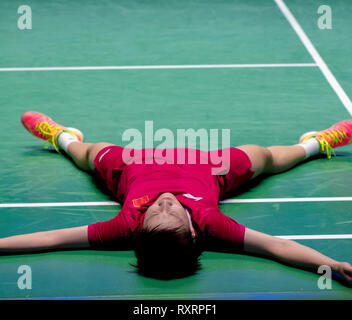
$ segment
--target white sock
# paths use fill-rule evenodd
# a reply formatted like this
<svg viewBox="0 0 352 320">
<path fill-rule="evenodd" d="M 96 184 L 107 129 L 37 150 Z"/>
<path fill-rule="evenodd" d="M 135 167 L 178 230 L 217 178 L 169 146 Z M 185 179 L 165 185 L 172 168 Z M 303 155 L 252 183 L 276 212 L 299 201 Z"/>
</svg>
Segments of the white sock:
<svg viewBox="0 0 352 320">
<path fill-rule="evenodd" d="M 79 140 L 73 135 L 67 132 L 62 132 L 59 136 L 57 141 L 60 148 L 61 148 L 67 153 L 68 146 L 73 142 L 78 142 Z"/>
<path fill-rule="evenodd" d="M 316 155 L 320 153 L 320 145 L 319 141 L 315 138 L 310 138 L 302 143 L 296 145 L 303 147 L 305 151 L 306 155 L 306 159 L 307 159 L 312 156 Z"/>
</svg>

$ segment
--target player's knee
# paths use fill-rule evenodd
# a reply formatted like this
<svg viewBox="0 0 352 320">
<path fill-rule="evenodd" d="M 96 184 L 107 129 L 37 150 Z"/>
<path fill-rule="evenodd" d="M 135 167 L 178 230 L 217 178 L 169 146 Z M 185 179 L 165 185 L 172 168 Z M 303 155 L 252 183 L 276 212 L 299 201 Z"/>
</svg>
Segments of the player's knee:
<svg viewBox="0 0 352 320">
<path fill-rule="evenodd" d="M 255 145 L 253 145 L 253 148 L 255 148 L 256 160 L 257 174 L 264 173 L 268 172 L 270 169 L 272 165 L 273 157 L 272 159 L 272 154 L 269 149 L 266 148 L 261 146 Z"/>
<path fill-rule="evenodd" d="M 244 146 L 237 147 L 242 150 L 247 154 L 251 161 L 252 165 L 251 166 L 251 170 L 255 172 L 254 173 L 253 178 L 261 174 L 266 172 L 271 166 L 272 162 L 272 156 L 271 152 L 267 148 L 257 145 L 244 145 Z"/>
<path fill-rule="evenodd" d="M 268 148 L 264 148 L 263 146 L 263 168 L 264 166 L 263 172 L 270 172 L 273 164 L 273 156 L 271 152 Z"/>
<path fill-rule="evenodd" d="M 95 143 L 88 147 L 90 148 L 87 149 L 86 158 L 86 159 L 90 166 L 94 165 L 94 162 L 95 158 L 100 151 L 104 148 L 108 146 L 113 146 L 113 144 L 109 143 L 102 142 L 100 143 Z"/>
</svg>

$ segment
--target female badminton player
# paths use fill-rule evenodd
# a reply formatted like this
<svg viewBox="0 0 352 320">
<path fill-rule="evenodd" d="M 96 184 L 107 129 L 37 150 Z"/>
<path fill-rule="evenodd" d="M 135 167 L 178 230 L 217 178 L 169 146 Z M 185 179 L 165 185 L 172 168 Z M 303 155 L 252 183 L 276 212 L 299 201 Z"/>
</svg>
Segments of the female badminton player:
<svg viewBox="0 0 352 320">
<path fill-rule="evenodd" d="M 92 173 L 100 178 L 122 206 L 121 211 L 111 220 L 82 226 L 13 236 L 0 239 L 0 254 L 32 252 L 51 250 L 78 249 L 134 250 L 137 258 L 135 266 L 138 272 L 144 276 L 165 279 L 179 278 L 194 274 L 200 267 L 199 259 L 202 251 L 206 250 L 257 255 L 296 267 L 316 272 L 320 266 L 327 265 L 337 277 L 348 285 L 352 285 L 352 267 L 350 263 L 337 261 L 313 249 L 293 241 L 276 237 L 247 228 L 221 212 L 218 207 L 218 201 L 242 185 L 262 174 L 275 174 L 285 171 L 315 155 L 326 153 L 329 159 L 335 148 L 352 143 L 352 120 L 342 121 L 325 130 L 303 134 L 297 145 L 264 147 L 253 145 L 244 145 L 219 152 L 229 152 L 229 167 L 227 173 L 214 175 L 211 170 L 215 165 L 208 163 L 182 164 L 152 161 L 128 162 L 124 153 L 124 148 L 108 143 L 83 143 L 83 134 L 77 129 L 62 126 L 43 114 L 35 112 L 26 112 L 21 119 L 24 126 L 31 134 L 51 143 L 57 151 L 66 153 L 80 169 Z M 143 151 L 129 150 L 131 155 L 138 154 L 139 160 L 147 160 L 149 152 Z M 197 159 L 208 157 L 212 151 L 207 152 L 196 150 Z M 194 150 L 184 149 L 185 155 Z"/>
</svg>

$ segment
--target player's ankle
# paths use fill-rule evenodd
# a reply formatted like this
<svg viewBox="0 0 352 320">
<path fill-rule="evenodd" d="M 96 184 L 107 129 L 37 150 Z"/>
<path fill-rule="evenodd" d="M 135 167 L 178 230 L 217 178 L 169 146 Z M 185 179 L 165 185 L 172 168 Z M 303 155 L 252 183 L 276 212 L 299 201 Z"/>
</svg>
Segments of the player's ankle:
<svg viewBox="0 0 352 320">
<path fill-rule="evenodd" d="M 69 145 L 74 142 L 80 142 L 76 136 L 68 132 L 63 131 L 63 132 L 60 133 L 56 139 L 57 139 L 57 143 L 59 147 L 65 151 L 67 153 Z"/>
<path fill-rule="evenodd" d="M 300 146 L 305 150 L 305 158 L 307 159 L 311 157 L 319 154 L 321 150 L 321 147 L 319 141 L 315 138 L 311 138 L 297 145 Z"/>
</svg>

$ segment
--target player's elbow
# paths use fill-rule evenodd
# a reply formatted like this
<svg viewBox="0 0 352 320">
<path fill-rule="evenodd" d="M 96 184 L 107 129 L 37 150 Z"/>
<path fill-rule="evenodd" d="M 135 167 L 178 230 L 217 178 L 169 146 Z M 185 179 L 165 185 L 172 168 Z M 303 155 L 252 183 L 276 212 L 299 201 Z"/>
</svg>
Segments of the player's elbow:
<svg viewBox="0 0 352 320">
<path fill-rule="evenodd" d="M 295 242 L 291 240 L 277 237 L 275 241 L 272 245 L 269 251 L 269 254 L 274 257 L 278 257 L 282 256 L 285 252 L 289 251 L 294 245 L 295 247 Z"/>
</svg>

